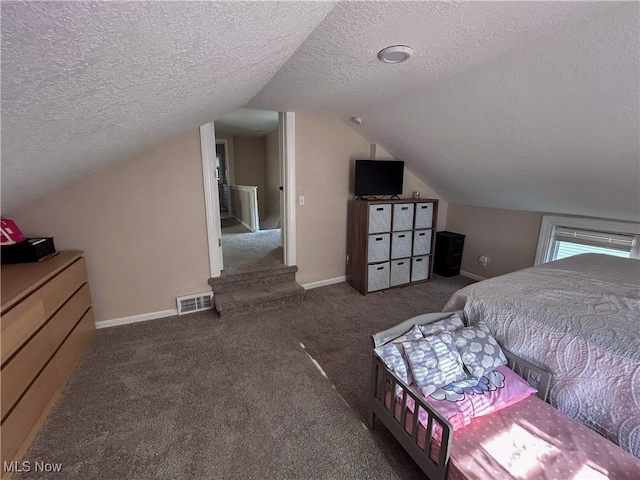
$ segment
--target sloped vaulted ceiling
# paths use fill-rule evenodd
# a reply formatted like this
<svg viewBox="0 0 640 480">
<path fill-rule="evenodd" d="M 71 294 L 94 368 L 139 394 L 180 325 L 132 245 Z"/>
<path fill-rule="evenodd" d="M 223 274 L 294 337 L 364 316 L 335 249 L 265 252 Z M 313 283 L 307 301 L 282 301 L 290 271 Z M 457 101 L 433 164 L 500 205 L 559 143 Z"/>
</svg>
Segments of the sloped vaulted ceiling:
<svg viewBox="0 0 640 480">
<path fill-rule="evenodd" d="M 272 77 L 334 5 L 329 2 L 176 2 L 147 1 L 125 2 L 3 2 L 1 8 L 2 45 L 2 213 L 50 192 L 103 166 L 177 134 L 199 126 L 245 105 Z"/>
<path fill-rule="evenodd" d="M 355 129 L 399 158 L 448 201 L 503 208 L 583 214 L 637 221 L 640 214 L 639 106 L 639 7 L 637 2 L 209 2 L 98 2 L 92 3 L 23 2 L 2 4 L 2 212 L 10 210 L 130 153 L 243 107 L 316 113 L 345 118 L 358 114 L 365 122 Z M 392 44 L 411 44 L 416 54 L 400 66 L 380 63 L 375 56 L 379 49 Z"/>
<path fill-rule="evenodd" d="M 401 160 L 449 202 L 512 209 L 580 214 L 636 221 L 640 220 L 639 85 L 639 3 L 577 2 L 430 2 L 401 4 L 375 3 L 338 5 L 250 104 L 259 108 L 273 104 L 282 109 L 339 114 L 346 120 L 353 114 L 364 120 L 357 130 Z M 416 52 L 408 62 L 393 66 L 376 61 L 376 51 L 391 44 L 409 44 Z M 308 86 L 303 93 L 293 88 L 299 83 Z"/>
</svg>

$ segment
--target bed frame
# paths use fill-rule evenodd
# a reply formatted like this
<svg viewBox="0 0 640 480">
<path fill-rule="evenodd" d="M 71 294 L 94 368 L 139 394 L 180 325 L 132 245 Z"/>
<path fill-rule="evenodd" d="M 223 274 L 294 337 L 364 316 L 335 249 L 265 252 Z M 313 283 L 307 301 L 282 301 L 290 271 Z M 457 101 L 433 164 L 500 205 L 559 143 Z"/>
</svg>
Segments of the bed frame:
<svg viewBox="0 0 640 480">
<path fill-rule="evenodd" d="M 464 311 L 427 314 L 409 319 L 387 330 L 372 335 L 371 403 L 369 417 L 369 427 L 374 429 L 376 416 L 381 421 L 424 472 L 430 480 L 446 480 L 453 432 L 450 423 L 424 400 L 422 396 L 416 393 L 392 371 L 388 369 L 382 360 L 373 352 L 373 348 L 380 346 L 405 333 L 415 325 L 425 325 L 448 317 L 453 313 L 457 313 L 466 325 L 470 325 Z M 510 368 L 538 390 L 537 396 L 546 402 L 550 379 L 549 373 L 503 349 Z M 443 429 L 437 461 L 432 458 L 432 437 L 431 433 L 434 421 Z M 424 448 L 418 445 L 419 409 L 424 410 L 428 415 Z M 411 431 L 406 430 L 407 397 L 413 398 L 415 405 Z M 389 406 L 384 403 L 387 391 L 395 392 L 398 386 L 402 391 L 400 402 L 397 395 L 392 394 Z M 396 419 L 395 412 L 397 403 L 401 403 L 401 420 Z"/>
</svg>

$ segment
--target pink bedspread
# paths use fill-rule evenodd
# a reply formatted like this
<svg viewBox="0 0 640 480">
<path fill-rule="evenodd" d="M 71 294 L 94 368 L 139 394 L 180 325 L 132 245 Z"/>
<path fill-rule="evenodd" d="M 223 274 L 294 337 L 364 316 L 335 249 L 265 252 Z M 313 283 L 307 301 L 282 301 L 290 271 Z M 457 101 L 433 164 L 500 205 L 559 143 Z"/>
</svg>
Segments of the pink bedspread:
<svg viewBox="0 0 640 480">
<path fill-rule="evenodd" d="M 464 310 L 472 323 L 484 321 L 502 346 L 513 353 L 551 372 L 552 376 L 548 401 L 564 413 L 586 425 L 640 458 L 640 260 L 618 258 L 605 255 L 587 254 L 568 258 L 485 280 L 461 289 L 446 304 L 444 311 Z"/>
</svg>

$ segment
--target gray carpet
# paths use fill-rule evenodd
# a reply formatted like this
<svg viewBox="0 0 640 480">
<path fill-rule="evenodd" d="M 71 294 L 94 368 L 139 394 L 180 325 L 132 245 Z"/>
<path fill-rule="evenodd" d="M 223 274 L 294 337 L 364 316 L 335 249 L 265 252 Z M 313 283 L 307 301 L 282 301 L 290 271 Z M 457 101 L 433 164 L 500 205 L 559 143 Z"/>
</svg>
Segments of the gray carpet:
<svg viewBox="0 0 640 480">
<path fill-rule="evenodd" d="M 224 268 L 224 275 L 252 271 L 257 269 L 283 266 L 283 250 L 281 246 L 281 229 L 263 230 L 252 233 L 234 219 L 228 219 L 228 225 L 222 229 L 222 244 Z"/>
<path fill-rule="evenodd" d="M 451 294 L 471 281 L 460 277 L 448 279 L 437 277 L 430 282 L 363 296 L 344 283 L 308 291 L 304 303 L 289 309 L 220 320 L 212 311 L 100 330 L 24 460 L 63 463 L 63 473 L 54 478 L 77 479 L 130 479 L 182 478 L 241 479 L 285 478 L 298 479 L 423 478 L 419 469 L 381 424 L 371 432 L 364 425 L 369 395 L 370 334 L 393 325 L 413 315 L 440 310 Z M 13 478 L 44 478 L 33 472 L 20 474 Z M 329 377 L 324 378 L 307 355 L 314 358 Z"/>
</svg>

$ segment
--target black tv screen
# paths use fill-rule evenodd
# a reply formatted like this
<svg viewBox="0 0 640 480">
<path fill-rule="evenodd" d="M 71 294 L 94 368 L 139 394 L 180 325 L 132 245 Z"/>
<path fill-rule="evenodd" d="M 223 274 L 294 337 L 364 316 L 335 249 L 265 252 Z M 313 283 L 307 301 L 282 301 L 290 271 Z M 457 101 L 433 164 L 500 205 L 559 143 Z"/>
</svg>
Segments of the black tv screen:
<svg viewBox="0 0 640 480">
<path fill-rule="evenodd" d="M 355 169 L 355 196 L 378 195 L 402 195 L 403 187 L 404 161 L 386 160 L 356 160 Z"/>
</svg>

